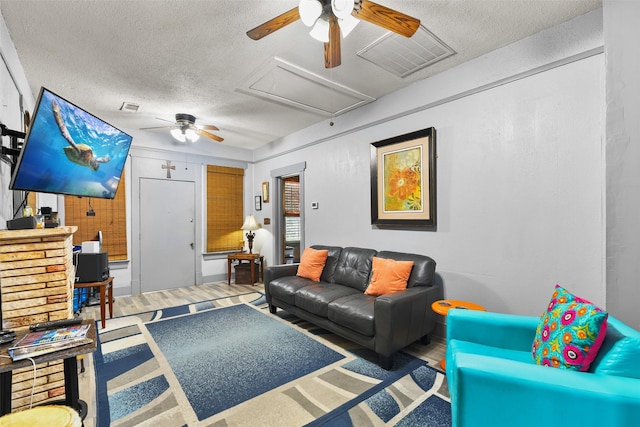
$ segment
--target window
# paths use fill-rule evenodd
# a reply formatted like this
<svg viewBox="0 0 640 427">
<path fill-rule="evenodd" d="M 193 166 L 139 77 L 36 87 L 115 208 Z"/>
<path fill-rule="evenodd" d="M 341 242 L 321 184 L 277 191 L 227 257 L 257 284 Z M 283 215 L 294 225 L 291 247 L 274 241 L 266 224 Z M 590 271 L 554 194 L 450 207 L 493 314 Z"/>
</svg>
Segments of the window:
<svg viewBox="0 0 640 427">
<path fill-rule="evenodd" d="M 207 252 L 221 252 L 242 250 L 244 243 L 241 227 L 243 223 L 243 203 L 244 169 L 238 168 L 208 165 L 207 172 Z"/>
<path fill-rule="evenodd" d="M 107 252 L 111 261 L 128 259 L 126 228 L 126 205 L 125 176 L 123 172 L 115 198 L 111 199 L 80 198 L 73 196 L 64 196 L 65 224 L 77 226 L 78 230 L 73 236 L 73 245 L 79 245 L 84 241 L 97 240 L 98 231 L 102 231 L 103 241 L 102 251 Z M 92 208 L 96 216 L 87 216 L 87 212 Z"/>
<path fill-rule="evenodd" d="M 300 223 L 300 217 L 289 217 L 285 216 L 285 242 L 299 242 L 301 237 L 300 232 L 301 228 Z"/>
</svg>

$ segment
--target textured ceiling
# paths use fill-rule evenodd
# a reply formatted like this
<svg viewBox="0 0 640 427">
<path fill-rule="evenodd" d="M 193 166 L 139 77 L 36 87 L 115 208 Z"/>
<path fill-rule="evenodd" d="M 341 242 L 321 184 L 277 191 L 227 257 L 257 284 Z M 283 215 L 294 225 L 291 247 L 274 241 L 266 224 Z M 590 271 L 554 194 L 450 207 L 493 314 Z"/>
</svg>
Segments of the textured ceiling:
<svg viewBox="0 0 640 427">
<path fill-rule="evenodd" d="M 323 45 L 309 37 L 307 27 L 298 21 L 258 41 L 248 39 L 246 31 L 296 6 L 297 0 L 1 0 L 0 8 L 34 95 L 44 86 L 120 128 L 141 139 L 171 140 L 167 132 L 138 130 L 145 127 L 161 126 L 179 112 L 196 115 L 199 123 L 217 125 L 228 146 L 253 149 L 325 119 L 323 115 L 297 109 L 239 91 L 245 81 L 277 58 L 336 83 L 377 99 L 393 91 L 582 14 L 601 6 L 601 0 L 376 0 L 381 4 L 420 19 L 421 24 L 454 50 L 455 55 L 401 79 L 355 54 L 387 32 L 369 23 L 362 21 L 342 44 L 342 66 L 328 70 L 323 67 Z M 123 101 L 141 105 L 137 113 L 119 111 Z"/>
</svg>

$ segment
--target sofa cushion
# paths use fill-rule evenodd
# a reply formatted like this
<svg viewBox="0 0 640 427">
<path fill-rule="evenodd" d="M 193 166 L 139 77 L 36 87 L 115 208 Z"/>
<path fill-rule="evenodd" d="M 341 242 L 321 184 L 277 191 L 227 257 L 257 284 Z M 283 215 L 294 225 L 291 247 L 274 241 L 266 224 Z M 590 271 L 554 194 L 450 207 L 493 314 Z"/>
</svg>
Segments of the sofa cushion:
<svg viewBox="0 0 640 427">
<path fill-rule="evenodd" d="M 355 294 L 339 298 L 329 303 L 328 310 L 328 318 L 332 321 L 366 336 L 374 336 L 375 332 L 374 313 L 375 297 L 362 294 L 361 292 Z"/>
<path fill-rule="evenodd" d="M 342 249 L 336 268 L 333 282 L 338 284 L 345 285 L 363 292 L 366 288 L 369 282 L 373 256 L 376 255 L 376 250 L 368 249 L 349 247 Z"/>
<path fill-rule="evenodd" d="M 297 276 L 303 277 L 311 280 L 317 282 L 319 281 L 327 259 L 328 254 L 328 250 L 321 250 L 310 248 L 306 248 L 302 254 L 300 263 L 297 272 Z"/>
<path fill-rule="evenodd" d="M 372 257 L 372 269 L 371 280 L 365 292 L 366 295 L 377 296 L 383 295 L 394 292 L 401 291 L 407 288 L 407 281 L 411 273 L 413 266 L 413 261 L 398 261 L 391 259 Z"/>
<path fill-rule="evenodd" d="M 492 345 L 486 345 L 468 341 L 453 339 L 447 342 L 447 350 L 448 354 L 465 353 L 485 356 L 515 361 L 525 363 L 532 365 L 533 363 L 530 352 L 526 351 L 496 347 Z"/>
<path fill-rule="evenodd" d="M 331 284 L 323 282 L 313 282 L 313 283 L 296 291 L 295 296 L 295 306 L 319 316 L 328 318 L 328 307 L 329 303 L 341 297 L 359 292 L 352 288 L 335 284 Z"/>
<path fill-rule="evenodd" d="M 533 359 L 540 365 L 573 370 L 586 371 L 596 356 L 606 334 L 608 314 L 589 302 L 574 295 L 557 284 L 546 312 L 543 313 L 537 328 L 532 348 Z"/>
<path fill-rule="evenodd" d="M 295 305 L 295 294 L 299 289 L 314 283 L 314 282 L 308 279 L 296 276 L 286 276 L 274 279 L 269 284 L 269 293 L 272 297 L 282 301 L 290 305 Z"/>
<path fill-rule="evenodd" d="M 321 281 L 329 283 L 333 283 L 334 274 L 339 257 L 343 247 L 334 246 L 314 245 L 310 248 L 321 250 L 328 250 L 328 254 L 322 274 L 320 280 Z"/>
<path fill-rule="evenodd" d="M 381 251 L 376 254 L 376 257 L 392 259 L 399 261 L 413 261 L 414 265 L 408 280 L 407 281 L 407 287 L 410 288 L 416 286 L 434 286 L 436 262 L 431 258 L 427 256 L 421 255 L 389 251 Z"/>
<path fill-rule="evenodd" d="M 607 318 L 607 333 L 598 354 L 590 366 L 589 371 L 598 374 L 613 375 L 640 379 L 640 364 L 638 361 L 638 355 L 640 355 L 640 332 L 628 326 L 611 316 Z"/>
</svg>

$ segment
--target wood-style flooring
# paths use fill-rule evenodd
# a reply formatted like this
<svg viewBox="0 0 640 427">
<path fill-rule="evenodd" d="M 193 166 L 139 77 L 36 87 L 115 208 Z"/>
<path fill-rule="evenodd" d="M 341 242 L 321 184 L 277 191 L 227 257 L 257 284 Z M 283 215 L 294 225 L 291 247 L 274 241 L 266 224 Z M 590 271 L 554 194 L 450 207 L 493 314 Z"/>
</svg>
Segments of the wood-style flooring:
<svg viewBox="0 0 640 427">
<path fill-rule="evenodd" d="M 254 286 L 233 284 L 229 286 L 226 282 L 219 282 L 192 286 L 125 297 L 116 297 L 113 306 L 113 317 L 118 317 L 186 304 L 193 303 L 257 291 L 264 292 L 264 287 L 262 283 L 258 283 Z M 96 399 L 93 363 L 93 359 L 91 354 L 84 359 L 85 372 L 79 374 L 80 397 L 88 404 L 88 414 L 84 421 L 84 427 L 94 427 L 96 423 L 95 403 Z M 445 343 L 440 337 L 434 337 L 429 345 L 422 345 L 417 342 L 406 349 L 409 353 L 428 361 L 431 366 L 439 368 L 438 361 L 445 356 Z M 100 319 L 100 307 L 97 305 L 83 308 L 80 314 L 82 318 Z M 108 307 L 107 305 L 107 327 L 109 326 Z"/>
</svg>

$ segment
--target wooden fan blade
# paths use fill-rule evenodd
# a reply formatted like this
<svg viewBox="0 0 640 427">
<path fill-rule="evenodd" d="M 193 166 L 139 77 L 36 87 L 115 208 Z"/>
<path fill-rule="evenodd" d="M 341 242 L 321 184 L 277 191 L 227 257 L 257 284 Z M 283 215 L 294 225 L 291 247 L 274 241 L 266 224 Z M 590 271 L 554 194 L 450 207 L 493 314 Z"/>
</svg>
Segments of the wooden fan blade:
<svg viewBox="0 0 640 427">
<path fill-rule="evenodd" d="M 362 20 L 369 22 L 406 37 L 410 37 L 416 32 L 420 25 L 420 20 L 396 11 L 368 0 L 363 0 L 361 10 L 352 12 L 352 15 Z"/>
<path fill-rule="evenodd" d="M 339 66 L 341 63 L 341 42 L 340 29 L 337 18 L 332 15 L 329 21 L 330 25 L 329 34 L 329 42 L 324 44 L 324 48 L 325 68 L 331 68 Z"/>
<path fill-rule="evenodd" d="M 205 131 L 200 129 L 199 129 L 196 131 L 198 135 L 214 140 L 218 142 L 222 142 L 224 140 L 223 138 Z"/>
<path fill-rule="evenodd" d="M 219 128 L 215 127 L 217 126 L 209 125 L 198 125 L 198 127 L 202 129 L 209 130 L 219 131 Z"/>
<path fill-rule="evenodd" d="M 247 32 L 247 35 L 254 40 L 258 40 L 287 25 L 300 19 L 298 7 L 296 7 L 262 24 Z"/>
<path fill-rule="evenodd" d="M 145 130 L 162 129 L 168 129 L 176 127 L 175 123 L 174 125 L 170 126 L 164 126 L 152 127 L 140 128 L 141 130 Z"/>
</svg>

